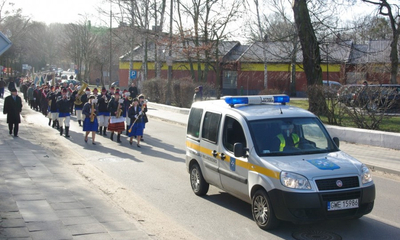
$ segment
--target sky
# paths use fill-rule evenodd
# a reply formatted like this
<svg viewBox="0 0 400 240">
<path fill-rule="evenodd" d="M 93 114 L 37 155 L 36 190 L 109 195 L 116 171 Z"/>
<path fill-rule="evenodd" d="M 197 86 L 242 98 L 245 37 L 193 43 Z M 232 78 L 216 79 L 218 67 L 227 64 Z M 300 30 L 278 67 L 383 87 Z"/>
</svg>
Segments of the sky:
<svg viewBox="0 0 400 240">
<path fill-rule="evenodd" d="M 85 19 L 85 15 L 89 21 L 90 20 L 92 26 L 109 26 L 109 18 L 110 4 L 109 0 L 7 0 L 8 4 L 10 1 L 16 5 L 12 8 L 22 8 L 22 14 L 29 17 L 34 21 L 43 22 L 47 24 L 56 23 L 82 23 Z M 351 20 L 361 15 L 367 14 L 372 12 L 372 5 L 358 2 L 353 8 L 344 9 L 341 15 L 342 19 Z M 97 11 L 100 8 L 107 12 L 106 14 L 102 14 Z M 116 13 L 118 9 L 114 4 L 113 12 Z M 117 26 L 119 22 L 113 21 L 113 26 Z M 291 14 L 290 4 L 287 13 Z M 10 9 L 11 7 L 6 4 L 5 9 Z M 242 35 L 239 31 L 236 35 Z"/>
<path fill-rule="evenodd" d="M 30 17 L 33 21 L 43 22 L 47 24 L 56 23 L 76 23 L 84 20 L 86 15 L 93 25 L 108 25 L 107 17 L 102 16 L 97 10 L 99 7 L 109 12 L 110 5 L 107 0 L 7 0 L 7 2 L 11 2 L 15 4 L 14 8 L 22 8 L 22 15 Z M 7 3 L 4 9 L 10 9 Z"/>
</svg>

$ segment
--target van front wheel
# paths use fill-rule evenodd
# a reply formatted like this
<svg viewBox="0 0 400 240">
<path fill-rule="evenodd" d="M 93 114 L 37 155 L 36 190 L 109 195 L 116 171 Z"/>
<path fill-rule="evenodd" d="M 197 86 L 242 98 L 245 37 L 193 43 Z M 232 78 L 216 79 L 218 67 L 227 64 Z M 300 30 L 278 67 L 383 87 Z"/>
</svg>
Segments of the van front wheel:
<svg viewBox="0 0 400 240">
<path fill-rule="evenodd" d="M 205 180 L 203 176 L 200 168 L 198 164 L 196 163 L 197 164 L 193 164 L 190 169 L 190 180 L 191 186 L 193 191 L 196 195 L 201 196 L 205 195 L 208 191 L 209 187 L 209 185 Z"/>
<path fill-rule="evenodd" d="M 276 217 L 273 210 L 270 199 L 269 198 L 267 194 L 264 190 L 258 190 L 254 195 L 252 199 L 252 212 L 253 218 L 258 226 L 262 229 L 266 230 L 270 230 L 275 228 L 279 226 L 279 221 Z"/>
</svg>

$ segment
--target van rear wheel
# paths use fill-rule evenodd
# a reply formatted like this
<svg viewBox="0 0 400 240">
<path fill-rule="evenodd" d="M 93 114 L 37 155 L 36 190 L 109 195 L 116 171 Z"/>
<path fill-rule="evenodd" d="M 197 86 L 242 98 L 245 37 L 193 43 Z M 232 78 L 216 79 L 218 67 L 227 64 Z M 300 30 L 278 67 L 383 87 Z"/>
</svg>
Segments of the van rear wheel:
<svg viewBox="0 0 400 240">
<path fill-rule="evenodd" d="M 196 195 L 201 196 L 205 195 L 208 191 L 209 187 L 209 185 L 205 180 L 203 176 L 200 168 L 198 164 L 196 163 L 197 164 L 193 164 L 190 169 L 190 180 L 191 186 L 193 191 Z"/>
<path fill-rule="evenodd" d="M 271 202 L 265 190 L 258 190 L 254 195 L 252 199 L 252 212 L 253 218 L 258 226 L 262 229 L 265 230 L 270 230 L 275 228 L 278 227 L 280 221 L 277 219 L 275 215 L 272 207 Z"/>
</svg>

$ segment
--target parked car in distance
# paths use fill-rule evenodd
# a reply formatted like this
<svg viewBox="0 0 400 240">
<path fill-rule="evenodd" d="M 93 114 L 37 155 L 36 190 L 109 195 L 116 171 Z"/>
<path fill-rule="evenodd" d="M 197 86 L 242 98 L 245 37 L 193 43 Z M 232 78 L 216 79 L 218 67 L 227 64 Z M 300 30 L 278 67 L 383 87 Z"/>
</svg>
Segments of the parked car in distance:
<svg viewBox="0 0 400 240">
<path fill-rule="evenodd" d="M 397 111 L 400 110 L 400 84 L 382 84 L 378 85 L 371 85 L 363 87 L 359 92 L 357 96 L 357 104 L 362 107 L 367 109 L 369 111 L 382 111 L 393 110 Z"/>
<path fill-rule="evenodd" d="M 323 80 L 324 91 L 327 96 L 330 97 L 337 97 L 338 90 L 339 90 L 342 85 L 338 82 L 337 81 Z"/>
<path fill-rule="evenodd" d="M 68 86 L 71 82 L 74 86 L 79 85 L 80 85 L 80 82 L 78 80 L 72 79 L 68 79 L 70 80 L 62 80 L 62 84 L 64 84 L 64 82 L 66 82 Z"/>
<path fill-rule="evenodd" d="M 62 83 L 62 79 L 59 77 L 55 77 L 55 85 L 60 85 Z M 49 80 L 48 83 L 51 87 L 53 84 L 53 80 Z"/>
<path fill-rule="evenodd" d="M 338 96 L 338 101 L 348 106 L 353 106 L 356 99 L 357 99 L 357 95 L 360 90 L 362 89 L 363 85 L 359 84 L 350 84 L 348 85 L 342 85 L 339 89 L 337 94 Z"/>
<path fill-rule="evenodd" d="M 114 81 L 116 82 L 112 82 L 111 85 L 111 86 L 115 87 L 119 87 L 119 81 Z"/>
</svg>

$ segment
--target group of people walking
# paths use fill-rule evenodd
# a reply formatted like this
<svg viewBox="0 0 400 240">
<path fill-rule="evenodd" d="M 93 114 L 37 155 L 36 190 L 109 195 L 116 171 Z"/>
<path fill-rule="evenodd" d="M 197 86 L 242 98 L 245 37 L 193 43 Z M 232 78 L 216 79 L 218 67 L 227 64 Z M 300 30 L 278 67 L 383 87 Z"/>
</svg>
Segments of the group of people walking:
<svg viewBox="0 0 400 240">
<path fill-rule="evenodd" d="M 87 86 L 82 86 L 64 85 L 60 87 L 46 85 L 38 87 L 25 81 L 20 87 L 26 101 L 32 109 L 42 112 L 49 119 L 48 125 L 59 130 L 60 135 L 69 138 L 70 125 L 71 115 L 76 115 L 76 119 L 80 126 L 84 132 L 84 140 L 87 144 L 90 133 L 92 145 L 96 145 L 95 139 L 97 134 L 107 137 L 107 131 L 110 135 L 110 138 L 113 142 L 115 134 L 117 143 L 121 143 L 121 135 L 124 131 L 129 138 L 129 143 L 133 145 L 133 138 L 135 138 L 137 147 L 140 147 L 141 141 L 144 141 L 143 136 L 143 132 L 148 119 L 146 115 L 147 109 L 147 105 L 143 95 L 137 96 L 137 89 L 133 82 L 129 90 L 121 91 L 112 87 L 108 91 L 103 87 L 100 94 L 95 87 L 92 92 Z M 39 102 L 36 100 L 40 98 Z"/>
</svg>

